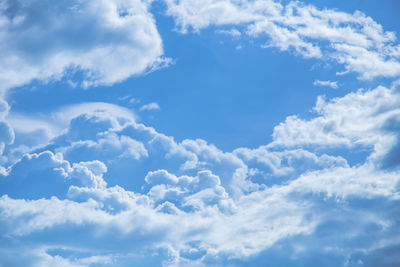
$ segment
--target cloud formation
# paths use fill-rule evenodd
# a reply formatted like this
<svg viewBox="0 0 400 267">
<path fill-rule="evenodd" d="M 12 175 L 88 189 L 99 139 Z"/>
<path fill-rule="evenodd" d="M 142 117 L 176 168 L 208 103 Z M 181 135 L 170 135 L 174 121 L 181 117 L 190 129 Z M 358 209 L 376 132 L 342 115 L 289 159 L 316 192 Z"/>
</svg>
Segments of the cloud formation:
<svg viewBox="0 0 400 267">
<path fill-rule="evenodd" d="M 99 85 L 109 85 L 124 80 L 133 75 L 142 73 L 163 63 L 162 54 L 162 41 L 157 31 L 153 17 L 148 11 L 149 5 L 148 1 L 134 0 L 92 1 L 30 1 L 19 1 L 7 0 L 0 3 L 0 38 L 1 42 L 0 53 L 2 60 L 0 64 L 0 78 L 1 90 L 25 84 L 33 80 L 40 80 L 47 81 L 61 78 L 69 73 L 81 72 L 83 76 L 81 86 Z"/>
<path fill-rule="evenodd" d="M 379 87 L 369 91 L 360 91 L 329 101 L 319 99 L 316 105 L 317 118 L 307 120 L 289 118 L 275 129 L 273 143 L 255 149 L 239 148 L 231 152 L 224 152 L 202 140 L 186 140 L 179 142 L 131 119 L 122 118 L 107 111 L 81 114 L 71 120 L 68 130 L 52 140 L 49 145 L 27 155 L 7 168 L 1 179 L 0 219 L 5 245 L 16 239 L 32 242 L 36 247 L 14 245 L 32 259 L 27 266 L 49 262 L 66 262 L 67 266 L 92 266 L 90 260 L 105 259 L 103 266 L 121 264 L 125 258 L 142 262 L 134 252 L 156 253 L 155 261 L 167 265 L 221 264 L 222 259 L 228 262 L 247 261 L 249 257 L 273 250 L 280 246 L 294 252 L 294 258 L 285 259 L 293 264 L 301 264 L 302 255 L 312 253 L 321 257 L 334 257 L 340 265 L 361 261 L 368 264 L 385 251 L 400 245 L 395 238 L 398 227 L 391 214 L 398 212 L 400 174 L 398 164 L 390 155 L 398 153 L 396 145 L 399 139 L 393 130 L 398 126 L 391 121 L 396 117 L 398 90 L 395 85 L 391 88 Z M 369 155 L 359 163 L 351 166 L 344 157 L 317 152 L 327 146 L 348 148 L 355 145 L 368 147 Z M 60 229 L 64 233 L 82 233 L 78 239 L 53 238 Z M 351 126 L 358 121 L 365 122 L 358 133 Z M 26 261 L 23 256 L 17 261 L 11 261 L 6 257 L 2 263 Z M 344 228 L 349 235 L 340 237 L 339 231 Z M 368 119 L 359 116 L 366 116 L 378 123 L 368 124 Z M 352 108 L 351 112 L 343 112 L 344 106 Z M 326 242 L 327 238 L 333 242 L 333 247 Z M 317 242 L 322 247 L 315 247 L 312 242 Z M 327 232 L 328 225 L 336 225 Z M 331 126 L 341 122 L 341 127 Z"/>
<path fill-rule="evenodd" d="M 257 265 L 257 257 L 266 256 L 288 266 L 307 266 L 316 262 L 322 266 L 395 265 L 400 263 L 399 214 L 400 187 L 399 82 L 394 82 L 391 87 L 380 86 L 366 90 L 361 89 L 333 99 L 318 98 L 311 117 L 290 116 L 274 128 L 271 142 L 256 148 L 238 148 L 228 153 L 202 139 L 178 141 L 138 121 L 137 116 L 128 109 L 107 103 L 83 103 L 56 110 L 46 117 L 9 114 L 9 105 L 0 100 L 0 266 L 122 266 L 127 265 L 158 266 L 186 266 Z M 134 0 L 51 2 L 34 0 L 29 2 L 3 1 L 0 5 L 1 40 L 0 53 L 5 56 L 0 66 L 2 90 L 24 84 L 34 79 L 46 80 L 59 78 L 71 71 L 82 71 L 82 86 L 109 85 L 158 66 L 162 59 L 162 44 L 149 9 L 151 2 Z M 349 14 L 294 2 L 284 5 L 275 1 L 185 0 L 165 0 L 168 10 L 182 32 L 197 31 L 209 26 L 236 27 L 232 30 L 219 29 L 216 33 L 229 34 L 238 38 L 244 34 L 253 38 L 269 37 L 266 46 L 292 51 L 307 58 L 328 58 L 344 65 L 347 71 L 357 72 L 361 79 L 371 79 L 378 76 L 396 77 L 400 74 L 399 49 L 393 33 L 384 31 L 381 26 L 360 12 Z M 356 150 L 364 152 L 352 163 L 348 155 Z M 158 103 L 143 105 L 142 110 L 158 109 Z M 337 86 L 331 82 L 315 81 L 320 85 Z"/>
<path fill-rule="evenodd" d="M 337 89 L 338 87 L 338 85 L 336 81 L 332 82 L 333 81 L 327 81 L 315 80 L 313 83 L 314 86 L 325 86 L 333 88 L 333 89 Z"/>
<path fill-rule="evenodd" d="M 140 110 L 140 111 L 149 110 L 160 110 L 160 108 L 159 104 L 155 102 L 151 102 L 151 103 L 146 104 L 141 107 Z"/>
<path fill-rule="evenodd" d="M 353 14 L 327 9 L 321 10 L 312 5 L 308 5 L 297 1 L 292 1 L 285 4 L 271 0 L 242 1 L 218 0 L 197 1 L 193 0 L 165 0 L 168 7 L 167 13 L 174 17 L 177 25 L 183 33 L 191 29 L 197 31 L 210 26 L 224 27 L 233 25 L 239 26 L 246 35 L 253 38 L 262 38 L 266 39 L 264 47 L 275 47 L 282 51 L 291 51 L 306 58 L 330 59 L 344 65 L 346 72 L 354 72 L 358 74 L 360 79 L 368 80 L 377 77 L 400 77 L 399 49 L 394 32 L 383 31 L 382 26 L 369 17 L 358 11 Z"/>
</svg>

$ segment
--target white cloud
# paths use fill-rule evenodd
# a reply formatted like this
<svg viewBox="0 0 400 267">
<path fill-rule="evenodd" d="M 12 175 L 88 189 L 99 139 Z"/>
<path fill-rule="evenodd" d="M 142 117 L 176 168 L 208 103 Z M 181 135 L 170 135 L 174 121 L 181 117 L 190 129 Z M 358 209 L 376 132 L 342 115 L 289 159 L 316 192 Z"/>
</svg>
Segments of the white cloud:
<svg viewBox="0 0 400 267">
<path fill-rule="evenodd" d="M 360 167 L 324 169 L 324 170 L 307 173 L 302 175 L 290 184 L 292 190 L 304 193 L 308 191 L 317 194 L 321 193 L 326 194 L 327 197 L 332 197 L 340 199 L 344 199 L 352 197 L 358 197 L 368 199 L 376 197 L 383 197 L 387 199 L 399 199 L 400 197 L 397 186 L 400 180 L 399 172 L 388 172 L 376 170 L 374 165 L 368 164 Z"/>
<path fill-rule="evenodd" d="M 4 147 L 5 144 L 12 144 L 15 138 L 13 129 L 7 120 L 7 117 L 9 113 L 9 106 L 7 102 L 5 102 L 1 97 L 0 99 L 0 149 L 0 155 L 2 154 Z"/>
<path fill-rule="evenodd" d="M 286 5 L 271 0 L 265 1 L 258 0 L 254 1 L 210 0 L 205 1 L 183 0 L 166 0 L 169 15 L 173 16 L 182 33 L 191 28 L 196 31 L 212 25 L 219 26 L 240 26 L 245 27 L 247 35 L 254 38 L 260 38 L 267 37 L 266 44 L 261 47 L 276 47 L 283 51 L 290 50 L 305 57 L 332 59 L 344 66 L 347 72 L 357 72 L 360 79 L 370 79 L 381 76 L 386 77 L 400 77 L 399 46 L 396 42 L 395 33 L 384 31 L 381 26 L 370 18 L 358 11 L 353 14 L 327 9 L 320 10 L 314 6 L 296 2 L 290 2 Z"/>
<path fill-rule="evenodd" d="M 72 119 L 78 117 L 83 114 L 93 118 L 98 114 L 106 124 L 109 123 L 109 128 L 121 128 L 124 123 L 137 120 L 137 115 L 127 108 L 107 103 L 99 102 L 91 102 L 89 103 L 81 103 L 59 108 L 45 114 L 39 114 L 11 113 L 6 115 L 4 123 L 10 126 L 11 135 L 3 135 L 3 137 L 16 135 L 16 138 L 8 139 L 8 142 L 0 146 L 7 151 L 8 156 L 0 157 L 0 164 L 5 166 L 13 163 L 17 160 L 24 154 L 46 145 L 53 138 L 58 136 L 67 130 Z M 116 138 L 110 135 L 108 138 L 103 138 L 99 143 L 98 150 L 103 145 L 110 143 L 110 140 Z M 120 145 L 124 144 L 133 147 L 133 143 L 124 136 L 120 141 Z M 85 142 L 81 142 L 80 145 L 83 146 Z M 90 146 L 90 142 L 85 144 Z M 74 123 L 78 123 L 76 119 Z M 89 127 L 87 133 L 89 134 Z"/>
<path fill-rule="evenodd" d="M 314 109 L 318 116 L 309 120 L 304 120 L 296 116 L 291 116 L 274 128 L 273 137 L 273 141 L 269 146 L 280 145 L 290 147 L 314 145 L 321 146 L 346 146 L 348 147 L 361 146 L 372 148 L 379 150 L 392 146 L 395 138 L 392 132 L 383 130 L 384 125 L 394 116 L 400 112 L 398 105 L 400 97 L 396 88 L 391 89 L 380 86 L 373 90 L 360 90 L 356 92 L 348 94 L 341 98 L 335 98 L 327 102 L 323 97 L 319 97 Z M 394 123 L 391 127 L 396 127 Z"/>
<path fill-rule="evenodd" d="M 314 86 L 325 86 L 333 88 L 333 89 L 337 89 L 338 87 L 338 85 L 336 81 L 332 82 L 333 81 L 327 81 L 315 80 L 313 83 Z"/>
<path fill-rule="evenodd" d="M 280 179 L 284 179 L 285 177 L 292 178 L 298 178 L 298 175 L 305 172 L 322 169 L 329 169 L 337 167 L 349 167 L 346 159 L 340 156 L 332 156 L 325 154 L 316 154 L 306 150 L 300 149 L 277 151 L 272 151 L 266 146 L 261 146 L 255 149 L 241 148 L 234 150 L 234 154 L 245 162 L 248 167 L 252 170 L 249 174 L 251 176 L 260 176 L 266 181 L 273 179 L 270 183 L 274 184 Z"/>
<path fill-rule="evenodd" d="M 334 258 L 338 263 L 371 262 L 384 251 L 400 247 L 397 215 L 399 210 L 400 119 L 398 82 L 391 89 L 382 86 L 369 90 L 362 90 L 329 100 L 319 96 L 316 105 L 314 118 L 306 119 L 293 115 L 274 128 L 272 143 L 256 148 L 239 148 L 231 152 L 225 152 L 201 139 L 178 141 L 138 122 L 134 114 L 125 108 L 105 103 L 87 103 L 66 107 L 26 124 L 32 116 L 8 114 L 8 105 L 0 101 L 0 121 L 10 120 L 19 135 L 41 130 L 52 131 L 39 146 L 20 148 L 19 153 L 3 145 L 13 143 L 12 128 L 5 124 L 1 141 L 4 157 L 13 156 L 0 170 L 0 264 L 31 266 L 87 266 L 100 262 L 104 265 L 127 265 L 124 260 L 140 253 L 157 255 L 156 264 L 175 265 L 229 265 L 269 251 L 281 253 L 288 266 L 297 265 L 309 251 L 323 258 Z M 65 16 L 56 16 L 58 10 L 64 10 L 70 4 L 60 3 L 49 11 L 36 6 L 37 0 L 28 3 L 4 2 L 0 7 L 2 14 L 0 23 L 11 26 L 0 33 L 4 41 L 20 33 L 20 24 L 31 23 L 26 34 L 27 47 L 15 47 L 0 65 L 0 70 L 7 67 L 11 78 L 6 87 L 16 86 L 34 78 L 49 79 L 61 75 L 71 66 L 88 71 L 87 84 L 109 84 L 144 71 L 157 61 L 162 53 L 161 44 L 146 2 L 126 1 L 77 2 Z M 267 45 L 293 51 L 307 57 L 320 57 L 326 55 L 344 64 L 348 71 L 357 71 L 362 79 L 398 75 L 397 47 L 392 33 L 384 32 L 379 25 L 361 13 L 350 14 L 329 10 L 319 10 L 312 6 L 293 2 L 283 6 L 272 1 L 221 1 L 167 0 L 168 11 L 184 31 L 191 27 L 196 31 L 211 25 L 223 26 L 243 24 L 248 35 L 255 37 L 266 35 L 271 39 Z M 100 41 L 94 45 L 90 38 L 83 40 L 83 51 L 74 46 L 68 36 L 81 34 L 83 30 L 54 24 L 47 33 L 38 31 L 51 41 L 43 48 L 33 46 L 37 41 L 31 33 L 35 26 L 57 19 L 75 19 Z M 366 155 L 355 164 L 347 162 L 346 151 L 362 147 Z M 29 71 L 24 79 L 12 75 L 16 68 L 14 64 L 24 64 Z M 59 39 L 65 47 L 62 51 L 52 41 L 61 33 L 67 35 Z M 134 52 L 120 65 L 115 63 L 124 52 Z M 103 52 L 112 50 L 114 38 L 124 44 L 109 54 Z M 28 10 L 35 10 L 44 16 L 33 19 Z M 51 249 L 65 249 L 70 253 L 52 253 Z M 36 50 L 39 61 L 28 51 L 28 47 Z M 319 40 L 328 40 L 331 45 L 324 47 Z M 146 109 L 159 108 L 155 102 Z M 12 57 L 17 52 L 25 57 Z M 25 252 L 16 257 L 15 251 Z M 12 44 L 23 44 L 15 39 Z M 11 3 L 21 4 L 12 8 Z"/>
<path fill-rule="evenodd" d="M 100 85 L 109 85 L 124 80 L 133 75 L 143 73 L 166 62 L 161 57 L 163 52 L 161 39 L 157 31 L 153 17 L 148 10 L 149 2 L 137 0 L 88 1 L 74 1 L 65 2 L 39 1 L 2 1 L 0 8 L 0 39 L 2 44 L 0 51 L 2 58 L 0 65 L 0 83 L 2 90 L 24 84 L 36 79 L 46 81 L 60 78 L 70 71 L 82 71 L 84 78 L 83 86 Z"/>
<path fill-rule="evenodd" d="M 86 103 L 81 103 L 60 108 L 58 111 L 54 112 L 51 116 L 54 120 L 59 121 L 64 121 L 64 125 L 68 124 L 71 120 L 73 118 L 85 113 L 89 114 L 104 113 L 104 116 L 108 116 L 121 119 L 128 120 L 126 121 L 136 120 L 136 115 L 130 110 L 126 108 L 117 105 L 101 102 L 88 102 Z"/>
<path fill-rule="evenodd" d="M 316 253 L 328 253 L 328 243 L 319 236 L 325 224 L 334 224 L 345 228 L 353 245 L 346 245 L 346 252 L 336 252 L 335 256 L 345 261 L 349 256 L 359 259 L 356 253 L 361 249 L 376 253 L 375 242 L 387 242 L 385 236 L 393 234 L 398 225 L 391 220 L 391 215 L 374 206 L 383 201 L 388 208 L 396 212 L 399 177 L 395 162 L 388 155 L 395 154 L 397 136 L 395 132 L 397 126 L 398 92 L 394 83 L 393 88 L 378 87 L 372 90 L 350 93 L 343 97 L 330 100 L 319 98 L 315 108 L 316 118 L 308 120 L 291 117 L 275 129 L 273 143 L 255 149 L 239 148 L 231 153 L 224 152 L 202 140 L 186 140 L 178 142 L 122 114 L 120 119 L 114 108 L 100 112 L 76 113 L 67 131 L 53 139 L 43 152 L 27 155 L 8 168 L 5 176 L 0 177 L 2 194 L 9 193 L 0 199 L 0 221 L 2 233 L 15 239 L 31 240 L 38 247 L 44 245 L 51 234 L 63 229 L 64 235 L 78 231 L 83 234 L 65 244 L 60 240 L 59 246 L 68 246 L 78 251 L 90 248 L 92 255 L 108 255 L 112 259 L 108 265 L 117 264 L 119 257 L 128 257 L 131 251 L 121 247 L 146 250 L 146 254 L 167 250 L 170 254 L 160 256 L 160 260 L 172 265 L 218 263 L 218 259 L 233 259 L 246 261 L 251 256 L 285 245 L 300 255 L 312 250 Z M 356 165 L 350 165 L 344 157 L 319 152 L 327 145 L 334 147 L 359 145 L 369 147 L 369 158 Z M 349 242 L 333 229 L 320 235 L 327 235 L 338 247 Z M 73 258 L 56 255 L 68 263 L 87 266 L 87 254 Z M 303 245 L 316 240 L 322 247 Z M 363 201 L 376 204 L 358 206 Z M 51 260 L 56 256 L 41 254 Z M 21 185 L 19 191 L 9 188 Z M 359 220 L 349 214 L 358 214 Z M 318 148 L 312 152 L 306 148 Z"/>
<path fill-rule="evenodd" d="M 140 110 L 141 111 L 143 111 L 148 110 L 146 111 L 153 110 L 160 110 L 160 108 L 159 104 L 155 102 L 151 102 L 151 103 L 146 104 L 141 107 Z"/>
</svg>

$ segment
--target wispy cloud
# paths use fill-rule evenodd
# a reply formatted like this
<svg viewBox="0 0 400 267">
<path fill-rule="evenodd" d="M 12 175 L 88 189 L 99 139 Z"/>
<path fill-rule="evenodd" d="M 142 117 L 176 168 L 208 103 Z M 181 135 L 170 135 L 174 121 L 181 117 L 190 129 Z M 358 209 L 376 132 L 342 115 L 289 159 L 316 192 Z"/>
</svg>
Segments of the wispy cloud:
<svg viewBox="0 0 400 267">
<path fill-rule="evenodd" d="M 141 111 L 143 111 L 148 110 L 146 111 L 153 110 L 160 110 L 160 108 L 159 104 L 155 102 L 151 102 L 151 103 L 146 104 L 141 107 L 140 110 Z"/>
<path fill-rule="evenodd" d="M 73 1 L 44 2 L 36 0 L 21 4 L 17 1 L 4 1 L 0 8 L 0 19 L 3 23 L 0 38 L 1 43 L 0 52 L 3 56 L 0 65 L 0 78 L 1 90 L 25 84 L 35 79 L 48 81 L 61 79 L 64 73 L 81 71 L 84 79 L 70 82 L 73 87 L 77 86 L 77 82 L 83 86 L 110 85 L 124 80 L 133 75 L 143 73 L 164 64 L 169 61 L 161 58 L 163 53 L 162 42 L 153 19 L 147 8 L 147 4 L 142 1 L 126 1 L 122 6 L 121 1 L 113 0 L 107 2 L 90 0 L 85 2 Z M 59 23 L 65 21 L 74 21 L 74 23 Z M 83 27 L 77 27 L 73 25 L 86 25 Z M 76 42 L 78 36 L 80 41 Z"/>
<path fill-rule="evenodd" d="M 196 253 L 212 258 L 216 255 L 242 260 L 274 246 L 277 242 L 292 249 L 305 242 L 314 242 L 341 246 L 350 240 L 362 240 L 361 243 L 346 245 L 346 253 L 334 250 L 331 255 L 344 262 L 350 255 L 359 259 L 360 248 L 368 249 L 369 253 L 376 253 L 373 244 L 385 244 L 388 235 L 395 235 L 399 225 L 378 205 L 383 201 L 388 209 L 397 211 L 398 195 L 396 188 L 400 180 L 398 170 L 392 166 L 398 166 L 398 147 L 394 146 L 398 141 L 396 116 L 400 97 L 397 90 L 380 87 L 369 91 L 360 91 L 328 101 L 320 97 L 315 107 L 316 118 L 306 120 L 292 116 L 275 128 L 272 143 L 256 148 L 239 148 L 232 152 L 225 152 L 201 139 L 177 142 L 150 127 L 138 123 L 122 109 L 105 107 L 102 112 L 96 112 L 100 107 L 90 106 L 95 112 L 84 113 L 85 106 L 67 108 L 67 114 L 75 114 L 68 129 L 39 151 L 28 153 L 1 172 L 0 221 L 4 222 L 2 230 L 14 239 L 22 238 L 34 243 L 36 248 L 46 244 L 49 235 L 43 236 L 42 242 L 37 239 L 37 233 L 53 233 L 62 228 L 64 234 L 71 235 L 79 228 L 83 232 L 72 240 L 59 243 L 61 247 L 68 245 L 72 252 L 90 248 L 100 257 L 105 250 L 111 255 L 121 255 L 120 241 L 145 249 L 151 254 L 157 247 L 170 251 L 164 259 L 180 263 L 197 264 L 203 257 L 193 258 L 191 254 Z M 307 148 L 323 148 L 330 147 L 344 149 L 356 146 L 365 147 L 369 154 L 364 161 L 351 166 L 344 157 L 313 152 Z M 299 254 L 319 255 L 326 252 L 324 247 L 306 246 Z M 337 232 L 344 228 L 353 235 L 342 237 Z M 337 227 L 328 231 L 320 229 L 333 222 Z M 111 178 L 126 186 L 108 185 Z M 372 205 L 360 206 L 358 201 L 368 201 Z M 151 166 L 158 163 L 152 171 L 139 166 Z M 35 260 L 52 257 L 45 253 Z M 135 181 L 133 185 L 129 173 L 135 173 Z M 24 246 L 16 248 L 20 251 L 30 248 Z M 79 260 L 75 257 L 62 260 Z M 390 247 L 383 245 L 379 250 Z M 374 228 L 369 225 L 381 225 Z"/>
<path fill-rule="evenodd" d="M 334 88 L 332 89 L 337 89 L 338 87 L 337 81 L 335 81 L 333 82 L 328 80 L 328 81 L 315 80 L 313 83 L 314 86 L 324 86 Z"/>
<path fill-rule="evenodd" d="M 233 37 L 239 37 L 241 36 L 241 32 L 234 28 L 233 28 L 229 30 L 216 30 L 216 33 L 219 34 L 229 35 Z"/>
<path fill-rule="evenodd" d="M 186 32 L 191 28 L 198 31 L 211 25 L 221 27 L 238 25 L 243 26 L 248 37 L 269 39 L 263 47 L 275 47 L 283 51 L 291 51 L 304 57 L 311 58 L 329 58 L 345 66 L 345 71 L 357 72 L 360 78 L 366 80 L 381 76 L 386 77 L 400 77 L 400 47 L 393 32 L 384 31 L 381 26 L 369 17 L 358 11 L 353 14 L 327 9 L 319 9 L 312 5 L 296 2 L 290 2 L 286 4 L 270 0 L 243 1 L 239 2 L 230 0 L 213 0 L 195 3 L 190 0 L 166 0 L 168 7 L 168 13 L 175 18 L 176 24 L 181 27 L 182 32 Z"/>
</svg>

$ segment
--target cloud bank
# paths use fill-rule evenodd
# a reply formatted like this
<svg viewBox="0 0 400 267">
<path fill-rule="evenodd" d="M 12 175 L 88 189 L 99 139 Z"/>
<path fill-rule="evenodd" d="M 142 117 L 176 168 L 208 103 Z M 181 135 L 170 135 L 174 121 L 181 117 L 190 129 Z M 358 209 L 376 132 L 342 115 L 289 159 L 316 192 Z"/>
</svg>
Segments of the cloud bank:
<svg viewBox="0 0 400 267">
<path fill-rule="evenodd" d="M 399 247 L 398 223 L 393 216 L 398 213 L 400 176 L 397 159 L 399 139 L 396 130 L 398 87 L 389 88 L 379 87 L 369 91 L 359 91 L 330 101 L 318 100 L 315 108 L 318 112 L 315 118 L 305 120 L 290 117 L 283 123 L 275 128 L 272 143 L 255 149 L 239 148 L 231 152 L 224 152 L 202 140 L 187 140 L 177 142 L 150 127 L 108 112 L 83 113 L 72 119 L 68 130 L 55 138 L 46 146 L 27 154 L 4 170 L 1 179 L 0 219 L 3 239 L 2 263 L 16 266 L 23 263 L 29 266 L 65 261 L 68 266 L 97 266 L 96 259 L 100 256 L 102 266 L 121 264 L 127 259 L 144 263 L 138 254 L 153 254 L 160 264 L 175 266 L 236 263 L 280 247 L 292 252 L 292 256 L 284 260 L 292 264 L 307 264 L 307 254 L 319 255 L 320 260 L 330 256 L 341 265 L 363 262 L 368 265 Z M 351 166 L 343 156 L 320 152 L 326 146 L 350 149 L 354 146 L 364 147 L 369 152 L 365 159 Z M 23 251 L 23 256 L 11 261 L 9 243 L 14 251 Z M 400 260 L 393 254 L 390 259 L 380 261 L 385 266 Z M 361 122 L 365 125 L 357 133 L 351 126 Z M 344 104 L 352 108 L 352 112 L 343 112 Z M 280 250 L 282 260 L 289 255 Z M 369 119 L 359 117 L 364 116 L 376 122 L 368 124 Z M 56 236 L 62 230 L 63 236 Z M 93 263 L 83 263 L 92 259 Z M 346 236 L 341 234 L 345 228 Z"/>
</svg>

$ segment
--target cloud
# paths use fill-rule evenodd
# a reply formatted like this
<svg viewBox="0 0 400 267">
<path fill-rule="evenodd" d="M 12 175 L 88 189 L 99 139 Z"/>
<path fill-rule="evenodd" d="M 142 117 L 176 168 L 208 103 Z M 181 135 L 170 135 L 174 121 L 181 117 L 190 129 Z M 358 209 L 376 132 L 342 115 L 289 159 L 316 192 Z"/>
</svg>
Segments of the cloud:
<svg viewBox="0 0 400 267">
<path fill-rule="evenodd" d="M 15 133 L 12 127 L 6 119 L 7 116 L 9 112 L 9 104 L 0 98 L 0 156 L 2 155 L 6 146 L 13 143 L 15 139 Z"/>
<path fill-rule="evenodd" d="M 147 111 L 152 110 L 160 110 L 160 106 L 157 104 L 159 103 L 153 102 L 146 104 L 142 106 L 139 110 L 142 111 L 149 110 Z"/>
<path fill-rule="evenodd" d="M 15 163 L 23 154 L 31 152 L 38 148 L 42 147 L 48 144 L 50 140 L 62 134 L 69 126 L 73 118 L 77 118 L 72 122 L 79 124 L 78 116 L 86 113 L 88 118 L 92 116 L 94 118 L 96 113 L 101 115 L 104 125 L 102 126 L 100 121 L 97 122 L 93 121 L 93 125 L 89 126 L 86 133 L 89 135 L 92 127 L 97 123 L 97 127 L 106 127 L 109 122 L 109 127 L 119 127 L 128 121 L 134 121 L 138 118 L 135 113 L 126 108 L 112 104 L 101 102 L 91 102 L 89 103 L 81 103 L 59 108 L 46 114 L 39 114 L 33 113 L 29 114 L 12 112 L 5 117 L 4 125 L 9 125 L 10 135 L 3 134 L 4 137 L 9 136 L 8 141 L 3 143 L 3 149 L 7 155 L 0 158 L 0 164 L 7 165 Z M 130 141 L 123 138 L 122 143 L 128 144 Z M 103 144 L 107 144 L 107 140 L 103 138 Z M 96 135 L 96 130 L 91 133 Z M 85 120 L 82 116 L 81 120 Z M 110 136 L 109 139 L 114 138 Z"/>
<path fill-rule="evenodd" d="M 383 129 L 384 124 L 399 112 L 398 105 L 399 97 L 398 90 L 394 88 L 387 88 L 380 86 L 372 90 L 362 90 L 328 101 L 323 97 L 319 97 L 314 110 L 318 116 L 309 120 L 304 120 L 296 116 L 289 116 L 285 122 L 281 123 L 274 128 L 273 135 L 273 141 L 270 145 L 280 145 L 288 147 L 305 146 L 335 146 L 354 147 L 359 146 L 367 148 L 374 148 L 377 152 L 392 147 L 395 136 L 391 133 Z"/>
<path fill-rule="evenodd" d="M 398 112 L 398 91 L 395 83 L 392 88 L 379 87 L 366 91 L 362 90 L 329 100 L 319 98 L 315 107 L 316 117 L 308 120 L 290 117 L 275 129 L 273 143 L 255 148 L 239 148 L 231 152 L 224 152 L 203 140 L 186 140 L 179 142 L 123 114 L 115 114 L 115 109 L 74 113 L 67 130 L 52 139 L 47 146 L 25 156 L 7 168 L 1 177 L 0 220 L 2 235 L 8 244 L 14 240 L 23 240 L 35 246 L 17 246 L 16 250 L 26 251 L 26 255 L 42 255 L 31 259 L 31 264 L 57 260 L 66 264 L 90 266 L 89 259 L 106 256 L 110 265 L 122 262 L 138 251 L 159 256 L 150 260 L 168 265 L 246 264 L 257 256 L 274 251 L 292 264 L 302 265 L 309 255 L 324 258 L 329 257 L 340 263 L 362 261 L 367 264 L 390 248 L 398 246 L 399 241 L 389 237 L 397 235 L 398 223 L 392 218 L 398 211 L 398 193 L 399 175 L 396 163 L 386 166 L 387 155 L 391 155 L 398 138 L 395 133 L 397 125 L 393 120 Z M 347 162 L 345 154 L 337 155 L 325 146 L 342 147 L 365 146 L 369 148 L 366 159 L 353 165 Z M 49 244 L 56 250 L 68 247 L 72 254 L 53 254 L 46 249 L 36 252 Z M 71 237 L 63 240 L 51 238 L 59 232 Z M 1 263 L 11 262 L 7 257 Z M 80 236 L 73 235 L 78 231 Z"/>
<path fill-rule="evenodd" d="M 8 172 L 4 175 L 0 176 L 2 185 L 1 192 L 2 195 L 6 194 L 15 198 L 22 198 L 35 199 L 43 197 L 50 197 L 55 196 L 62 197 L 67 193 L 69 185 L 73 182 L 83 186 L 104 187 L 106 184 L 102 177 L 103 173 L 107 170 L 106 166 L 100 161 L 82 162 L 71 164 L 63 158 L 62 153 L 54 154 L 49 151 L 45 151 L 38 154 L 27 154 L 16 163 L 9 168 Z"/>
<path fill-rule="evenodd" d="M 334 99 L 318 98 L 311 118 L 305 119 L 293 114 L 274 128 L 271 143 L 255 148 L 239 148 L 227 153 L 201 139 L 179 141 L 137 121 L 135 114 L 125 108 L 105 103 L 83 103 L 62 108 L 45 116 L 8 113 L 9 105 L 0 101 L 0 141 L 2 156 L 0 178 L 0 266 L 93 266 L 158 265 L 183 266 L 260 265 L 251 261 L 266 255 L 288 265 L 307 266 L 313 264 L 341 266 L 359 264 L 372 265 L 378 260 L 383 265 L 398 264 L 399 232 L 399 147 L 399 89 L 396 81 L 391 88 L 380 86 L 373 89 L 356 91 Z M 83 85 L 111 84 L 154 67 L 162 54 L 161 42 L 148 9 L 150 2 L 128 1 L 48 3 L 8 1 L 0 5 L 2 23 L 6 25 L 0 35 L 9 52 L 1 66 L 11 78 L 4 88 L 20 85 L 34 79 L 56 79 L 76 68 L 84 72 Z M 358 12 L 351 14 L 291 2 L 285 5 L 270 1 L 218 1 L 166 0 L 168 11 L 184 33 L 191 28 L 196 31 L 209 26 L 236 26 L 249 36 L 255 38 L 270 37 L 266 45 L 292 51 L 306 57 L 321 58 L 325 55 L 343 64 L 348 71 L 356 71 L 363 80 L 379 76 L 395 77 L 398 73 L 397 51 L 394 34 L 385 31 L 373 20 Z M 365 151 L 365 156 L 353 164 L 347 155 L 356 149 Z M 85 26 L 79 29 L 61 22 L 71 20 Z M 78 49 L 74 42 L 76 36 L 84 36 Z M 150 103 L 142 110 L 159 108 L 156 103 Z M 52 25 L 48 31 L 41 31 L 40 25 Z M 38 134 L 38 140 L 27 141 L 32 134 Z M 17 75 L 17 69 L 27 76 Z M 49 41 L 41 46 L 43 38 Z"/>
<path fill-rule="evenodd" d="M 325 86 L 330 87 L 334 89 L 337 89 L 338 87 L 337 82 L 327 81 L 315 80 L 313 83 L 314 86 Z"/>
<path fill-rule="evenodd" d="M 304 57 L 309 58 L 331 59 L 344 66 L 347 72 L 356 72 L 360 79 L 368 80 L 377 77 L 396 77 L 400 76 L 399 46 L 396 42 L 396 37 L 394 33 L 383 30 L 381 26 L 369 17 L 358 11 L 353 14 L 327 9 L 320 10 L 314 6 L 296 1 L 292 1 L 285 4 L 271 0 L 265 1 L 248 1 L 210 0 L 201 2 L 190 0 L 166 0 L 168 8 L 167 13 L 173 17 L 178 27 L 185 33 L 191 28 L 195 31 L 211 26 L 223 27 L 236 26 L 243 28 L 248 37 L 267 39 L 262 47 L 275 47 L 283 51 L 291 51 Z M 216 32 L 224 32 L 224 30 L 216 30 Z"/>
<path fill-rule="evenodd" d="M 63 1 L 55 3 L 51 1 L 7 1 L 2 2 L 0 9 L 0 19 L 2 26 L 0 32 L 2 60 L 0 66 L 0 84 L 3 90 L 28 83 L 34 79 L 47 81 L 61 78 L 69 73 L 79 71 L 83 73 L 82 86 L 110 85 L 124 80 L 133 75 L 143 73 L 160 65 L 165 64 L 166 60 L 161 58 L 163 52 L 161 39 L 157 31 L 153 17 L 148 10 L 149 4 L 145 1 L 136 0 L 90 1 Z"/>
</svg>

